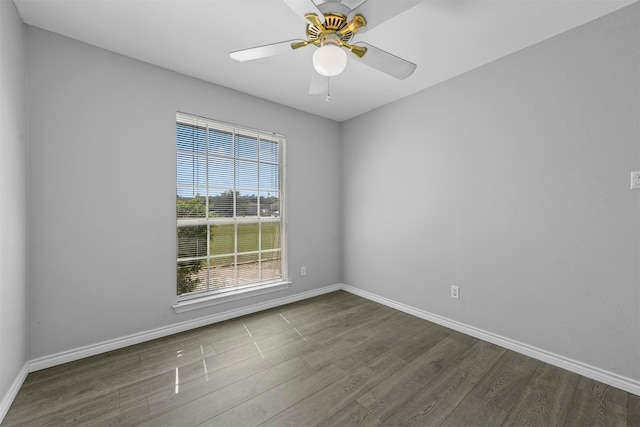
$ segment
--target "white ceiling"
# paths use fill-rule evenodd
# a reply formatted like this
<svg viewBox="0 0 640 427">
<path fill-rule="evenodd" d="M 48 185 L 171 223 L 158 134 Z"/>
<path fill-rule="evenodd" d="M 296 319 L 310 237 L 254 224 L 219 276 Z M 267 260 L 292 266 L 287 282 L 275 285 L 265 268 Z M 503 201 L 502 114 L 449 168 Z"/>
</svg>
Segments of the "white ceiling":
<svg viewBox="0 0 640 427">
<path fill-rule="evenodd" d="M 609 13 L 638 0 L 423 0 L 412 8 L 355 38 L 418 64 L 416 72 L 405 80 L 398 80 L 350 59 L 345 73 L 331 79 L 331 102 L 325 102 L 325 95 L 308 95 L 312 70 L 311 57 L 315 47 L 310 46 L 273 57 L 242 63 L 232 60 L 227 53 L 231 51 L 292 39 L 305 38 L 305 23 L 281 0 L 14 0 L 25 23 L 178 72 L 337 121 L 343 121 L 399 99 Z M 395 2 L 399 0 L 367 0 L 371 2 Z"/>
</svg>

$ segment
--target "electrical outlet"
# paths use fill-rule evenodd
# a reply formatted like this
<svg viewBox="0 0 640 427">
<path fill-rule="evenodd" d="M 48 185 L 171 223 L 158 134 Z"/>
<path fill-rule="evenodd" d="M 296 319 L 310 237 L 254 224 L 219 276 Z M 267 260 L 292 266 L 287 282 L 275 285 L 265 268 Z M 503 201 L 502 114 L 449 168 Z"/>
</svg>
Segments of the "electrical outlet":
<svg viewBox="0 0 640 427">
<path fill-rule="evenodd" d="M 460 297 L 460 293 L 459 286 L 452 285 L 451 288 L 451 297 L 455 299 L 459 299 Z"/>
<path fill-rule="evenodd" d="M 640 189 L 640 171 L 632 171 L 631 174 L 631 180 L 630 187 L 632 190 L 636 190 Z"/>
<path fill-rule="evenodd" d="M 306 276 L 307 272 L 307 270 L 306 266 L 302 266 L 300 270 L 300 275 L 302 276 Z"/>
</svg>

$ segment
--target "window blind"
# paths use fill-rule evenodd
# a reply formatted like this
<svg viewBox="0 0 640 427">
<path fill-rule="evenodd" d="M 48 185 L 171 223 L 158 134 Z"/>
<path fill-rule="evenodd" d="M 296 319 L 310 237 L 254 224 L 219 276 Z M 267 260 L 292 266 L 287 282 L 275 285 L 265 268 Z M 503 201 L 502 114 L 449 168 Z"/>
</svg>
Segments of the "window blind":
<svg viewBox="0 0 640 427">
<path fill-rule="evenodd" d="M 282 135 L 235 126 L 183 113 L 176 113 L 176 140 L 177 294 L 184 297 L 210 292 L 218 292 L 285 280 L 286 264 L 284 241 L 284 199 L 283 188 L 285 139 Z"/>
</svg>

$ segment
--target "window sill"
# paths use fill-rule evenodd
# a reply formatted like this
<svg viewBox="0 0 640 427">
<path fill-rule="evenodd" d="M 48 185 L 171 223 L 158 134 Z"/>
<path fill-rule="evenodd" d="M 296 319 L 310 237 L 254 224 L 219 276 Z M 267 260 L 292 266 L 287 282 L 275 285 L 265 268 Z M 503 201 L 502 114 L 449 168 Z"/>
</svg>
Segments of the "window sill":
<svg viewBox="0 0 640 427">
<path fill-rule="evenodd" d="M 260 295 L 288 289 L 291 284 L 290 280 L 283 282 L 279 282 L 246 288 L 238 289 L 214 294 L 210 294 L 199 297 L 195 297 L 178 301 L 173 307 L 176 313 L 181 313 L 238 300 Z"/>
</svg>

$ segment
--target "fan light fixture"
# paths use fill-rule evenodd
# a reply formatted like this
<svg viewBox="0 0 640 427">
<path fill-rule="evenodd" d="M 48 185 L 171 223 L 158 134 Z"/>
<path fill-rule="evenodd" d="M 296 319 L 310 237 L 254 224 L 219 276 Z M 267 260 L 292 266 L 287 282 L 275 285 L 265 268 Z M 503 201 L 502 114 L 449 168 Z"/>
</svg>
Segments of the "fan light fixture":
<svg viewBox="0 0 640 427">
<path fill-rule="evenodd" d="M 347 62 L 347 53 L 340 47 L 333 44 L 325 44 L 314 52 L 312 59 L 314 69 L 320 74 L 324 76 L 331 77 L 339 75 L 345 70 Z"/>
<path fill-rule="evenodd" d="M 313 72 L 309 94 L 317 94 L 326 93 L 329 101 L 329 78 L 340 75 L 345 69 L 348 59 L 347 50 L 351 53 L 353 59 L 398 79 L 404 79 L 410 76 L 416 68 L 415 64 L 361 41 L 354 44 L 350 43 L 356 33 L 372 28 L 415 5 L 422 0 L 402 0 L 402 5 L 389 16 L 384 16 L 384 8 L 378 6 L 384 1 L 351 0 L 347 2 L 343 0 L 282 0 L 295 13 L 301 16 L 306 24 L 307 39 L 295 39 L 229 52 L 232 59 L 243 62 L 271 56 L 311 45 L 317 48 L 312 57 Z M 354 9 L 342 3 L 359 3 Z M 370 25 L 362 13 L 370 17 Z M 282 22 L 290 18 L 283 16 Z"/>
</svg>

